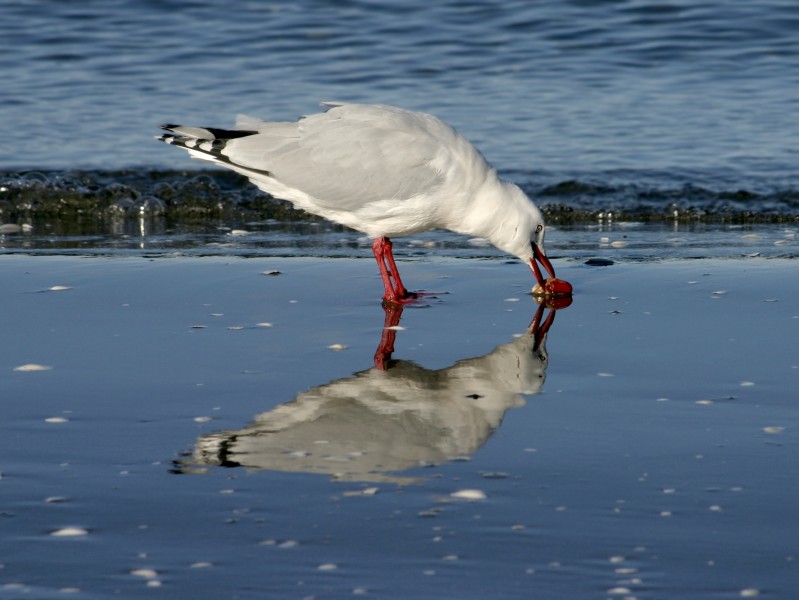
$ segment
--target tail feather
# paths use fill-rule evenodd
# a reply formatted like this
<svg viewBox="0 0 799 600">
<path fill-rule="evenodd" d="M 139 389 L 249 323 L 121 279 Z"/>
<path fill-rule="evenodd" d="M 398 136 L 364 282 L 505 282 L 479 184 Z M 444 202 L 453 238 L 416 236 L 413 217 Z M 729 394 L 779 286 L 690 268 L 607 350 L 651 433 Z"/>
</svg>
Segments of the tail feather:
<svg viewBox="0 0 799 600">
<path fill-rule="evenodd" d="M 165 124 L 160 127 L 170 132 L 155 137 L 160 141 L 183 148 L 189 152 L 192 157 L 222 164 L 246 175 L 250 173 L 271 176 L 270 172 L 240 165 L 233 161 L 224 151 L 229 141 L 257 134 L 257 131 L 247 130 L 229 130 L 213 128 L 204 128 L 171 124 Z"/>
</svg>

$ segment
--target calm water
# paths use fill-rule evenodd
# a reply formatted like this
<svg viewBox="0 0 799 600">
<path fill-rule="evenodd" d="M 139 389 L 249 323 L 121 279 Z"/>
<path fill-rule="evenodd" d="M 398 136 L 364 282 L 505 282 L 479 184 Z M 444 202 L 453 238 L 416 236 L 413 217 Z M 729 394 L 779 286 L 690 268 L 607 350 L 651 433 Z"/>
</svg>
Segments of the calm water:
<svg viewBox="0 0 799 600">
<path fill-rule="evenodd" d="M 436 2 L 321 1 L 216 3 L 205 0 L 0 1 L 0 110 L 4 151 L 0 157 L 0 286 L 5 305 L 0 354 L 0 488 L 0 598 L 125 597 L 336 598 L 362 594 L 383 598 L 789 598 L 796 588 L 796 353 L 796 263 L 799 204 L 799 2 L 685 1 Z M 370 255 L 362 235 L 288 211 L 240 180 L 208 171 L 153 138 L 163 122 L 227 126 L 238 112 L 285 120 L 316 110 L 319 100 L 383 102 L 434 113 L 462 130 L 500 170 L 543 204 L 552 228 L 547 240 L 561 276 L 575 283 L 575 303 L 560 313 L 538 354 L 526 352 L 524 332 L 536 309 L 529 299 L 530 274 L 479 241 L 438 231 L 396 243 L 412 285 L 447 292 L 430 306 L 407 309 L 397 332 L 392 381 L 413 391 L 395 406 L 412 443 L 404 443 L 384 402 L 365 418 L 398 449 L 418 450 L 439 425 L 440 394 L 449 375 L 474 371 L 469 390 L 452 387 L 456 408 L 493 395 L 506 399 L 508 411 L 462 412 L 489 426 L 426 468 L 391 464 L 392 474 L 418 482 L 332 481 L 261 460 L 272 447 L 255 448 L 249 462 L 243 444 L 277 413 L 315 406 L 309 398 L 383 376 L 371 367 L 386 330 L 373 261 L 318 259 Z M 347 402 L 321 433 L 299 421 L 315 442 L 360 443 L 349 458 L 381 452 L 353 433 Z M 521 391 L 490 387 L 492 373 L 547 374 Z M 459 502 L 449 494 L 472 487 L 488 493 L 485 501 Z"/>
<path fill-rule="evenodd" d="M 796 190 L 799 129 L 799 4 L 789 0 L 766 0 L 758 3 L 688 0 L 664 2 L 579 0 L 536 2 L 413 1 L 401 3 L 355 1 L 241 2 L 231 9 L 206 0 L 129 2 L 100 0 L 81 2 L 1 0 L 0 30 L 1 116 L 5 127 L 0 169 L 46 169 L 155 167 L 191 168 L 184 154 L 155 144 L 151 138 L 163 121 L 228 126 L 237 112 L 287 120 L 316 109 L 319 101 L 330 99 L 388 103 L 435 113 L 460 129 L 504 172 L 521 181 L 536 177 L 554 181 L 586 177 L 605 182 L 669 182 L 750 191 Z"/>
</svg>

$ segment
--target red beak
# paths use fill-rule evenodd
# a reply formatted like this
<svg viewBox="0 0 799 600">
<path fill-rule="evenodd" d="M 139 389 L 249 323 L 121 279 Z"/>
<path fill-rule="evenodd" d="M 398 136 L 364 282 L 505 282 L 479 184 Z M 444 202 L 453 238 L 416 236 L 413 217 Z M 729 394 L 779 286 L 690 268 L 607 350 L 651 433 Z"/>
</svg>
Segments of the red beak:
<svg viewBox="0 0 799 600">
<path fill-rule="evenodd" d="M 553 266 L 545 254 L 540 250 L 535 242 L 531 242 L 531 246 L 533 251 L 533 259 L 530 259 L 531 267 L 539 285 L 544 286 L 544 279 L 537 263 L 540 262 L 544 267 L 551 277 L 555 277 Z"/>
</svg>

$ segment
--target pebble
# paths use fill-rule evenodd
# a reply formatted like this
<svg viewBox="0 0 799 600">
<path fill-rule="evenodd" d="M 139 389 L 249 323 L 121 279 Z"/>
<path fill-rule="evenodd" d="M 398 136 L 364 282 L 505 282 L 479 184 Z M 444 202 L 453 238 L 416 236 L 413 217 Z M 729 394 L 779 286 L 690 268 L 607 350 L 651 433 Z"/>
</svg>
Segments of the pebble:
<svg viewBox="0 0 799 600">
<path fill-rule="evenodd" d="M 783 432 L 784 431 L 784 427 L 776 426 L 767 426 L 769 427 L 764 427 L 763 430 L 765 433 L 774 434 L 778 434 Z"/>
<path fill-rule="evenodd" d="M 477 501 L 486 499 L 487 497 L 486 493 L 481 490 L 477 489 L 463 489 L 452 493 L 450 496 L 454 498 L 459 499 L 471 501 Z"/>
<path fill-rule="evenodd" d="M 19 372 L 30 372 L 47 371 L 52 370 L 52 367 L 44 365 L 32 363 L 27 363 L 14 368 L 13 370 Z"/>
<path fill-rule="evenodd" d="M 158 576 L 158 572 L 153 569 L 141 568 L 143 569 L 137 569 L 130 571 L 131 575 L 148 579 L 153 579 Z"/>
<path fill-rule="evenodd" d="M 83 528 L 77 527 L 65 527 L 51 532 L 50 535 L 54 537 L 78 537 L 88 535 L 88 530 Z"/>
</svg>

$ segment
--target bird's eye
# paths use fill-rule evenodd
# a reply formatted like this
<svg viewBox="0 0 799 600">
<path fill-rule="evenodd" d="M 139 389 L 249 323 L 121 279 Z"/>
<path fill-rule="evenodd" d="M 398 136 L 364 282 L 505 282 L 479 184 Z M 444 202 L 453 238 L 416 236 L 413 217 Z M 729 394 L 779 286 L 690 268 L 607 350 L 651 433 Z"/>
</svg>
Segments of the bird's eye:
<svg viewBox="0 0 799 600">
<path fill-rule="evenodd" d="M 539 224 L 536 229 L 536 234 L 540 233 L 542 231 L 543 227 L 543 225 L 541 224 Z"/>
</svg>

